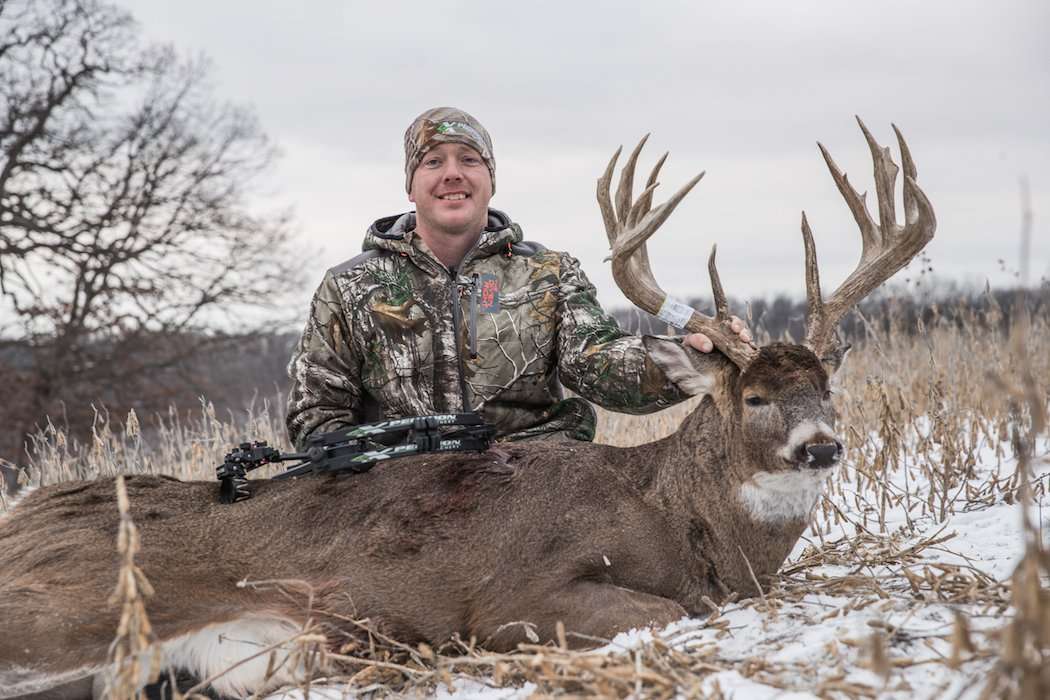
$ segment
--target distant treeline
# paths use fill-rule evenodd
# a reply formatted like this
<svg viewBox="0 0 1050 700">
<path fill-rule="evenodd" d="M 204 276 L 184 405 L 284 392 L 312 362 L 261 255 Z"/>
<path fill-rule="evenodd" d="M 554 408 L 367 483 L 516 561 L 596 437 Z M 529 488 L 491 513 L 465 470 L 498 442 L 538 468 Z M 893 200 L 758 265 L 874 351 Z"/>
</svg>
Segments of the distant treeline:
<svg viewBox="0 0 1050 700">
<path fill-rule="evenodd" d="M 54 352 L 53 346 L 0 339 L 0 384 L 6 395 L 0 406 L 0 424 L 8 428 L 0 433 L 0 458 L 21 463 L 25 435 L 44 425 L 48 417 L 78 439 L 89 438 L 96 409 L 106 408 L 119 422 L 133 408 L 146 428 L 153 414 L 175 410 L 184 415 L 200 408 L 200 396 L 213 403 L 220 416 L 239 413 L 252 401 L 287 395 L 286 367 L 298 335 L 294 333 L 261 333 L 249 336 L 170 334 L 139 338 L 132 344 L 120 345 L 108 340 L 106 346 L 92 348 L 96 360 L 93 371 L 81 373 L 76 384 L 55 389 L 57 400 L 50 401 L 45 415 L 26 416 L 26 406 L 32 406 L 36 384 L 48 378 L 39 376 L 38 352 L 42 358 Z M 879 334 L 918 332 L 920 318 L 927 328 L 946 323 L 1007 330 L 1022 298 L 1016 290 L 1004 289 L 975 293 L 952 293 L 922 297 L 885 294 L 872 296 L 842 322 L 844 337 L 852 343 L 863 343 L 869 330 Z M 769 300 L 759 299 L 750 301 L 750 323 L 760 342 L 804 338 L 806 302 L 781 296 Z M 623 328 L 636 333 L 665 334 L 675 331 L 651 315 L 630 308 L 611 311 Z M 1023 295 L 1023 301 L 1032 315 L 1050 313 L 1050 287 L 1044 286 Z M 694 298 L 689 302 L 703 313 L 713 313 L 710 299 Z M 747 314 L 748 304 L 731 300 L 731 310 L 742 317 Z M 186 352 L 171 352 L 183 345 Z"/>
<path fill-rule="evenodd" d="M 47 381 L 35 356 L 49 357 L 54 351 L 50 344 L 37 346 L 24 342 L 0 339 L 0 385 L 6 393 L 0 407 L 0 459 L 23 463 L 25 435 L 44 427 L 48 419 L 79 440 L 89 439 L 96 411 L 107 410 L 120 424 L 133 408 L 146 430 L 154 414 L 167 414 L 173 410 L 183 416 L 200 409 L 201 397 L 212 403 L 221 418 L 240 414 L 253 401 L 271 399 L 286 392 L 286 366 L 298 334 L 278 333 L 234 336 L 165 333 L 137 339 L 133 346 L 107 341 L 104 347 L 91 348 L 101 360 L 98 367 L 80 373 L 75 383 L 57 387 L 44 415 L 26 415 L 38 397 L 40 383 Z M 173 348 L 185 348 L 185 352 L 173 353 Z"/>
<path fill-rule="evenodd" d="M 979 325 L 983 328 L 994 327 L 1004 332 L 1009 328 L 1017 309 L 1023 304 L 1032 315 L 1050 313 L 1050 287 L 1045 284 L 1041 288 L 1025 290 L 1023 294 L 1017 289 L 992 289 L 979 292 L 961 292 L 953 290 L 919 296 L 878 291 L 862 302 L 858 309 L 846 316 L 840 327 L 844 338 L 851 343 L 863 342 L 869 332 L 883 333 L 896 332 L 914 334 L 923 326 L 930 327 L 938 324 Z M 799 342 L 804 338 L 807 308 L 805 300 L 780 295 L 771 299 L 757 299 L 747 302 L 730 298 L 730 309 L 736 316 L 749 317 L 749 324 L 760 342 L 783 341 Z M 683 334 L 655 317 L 637 309 L 616 309 L 611 312 L 623 328 L 635 333 L 656 334 Z M 713 315 L 714 307 L 710 297 L 694 297 L 686 301 L 701 313 Z"/>
</svg>

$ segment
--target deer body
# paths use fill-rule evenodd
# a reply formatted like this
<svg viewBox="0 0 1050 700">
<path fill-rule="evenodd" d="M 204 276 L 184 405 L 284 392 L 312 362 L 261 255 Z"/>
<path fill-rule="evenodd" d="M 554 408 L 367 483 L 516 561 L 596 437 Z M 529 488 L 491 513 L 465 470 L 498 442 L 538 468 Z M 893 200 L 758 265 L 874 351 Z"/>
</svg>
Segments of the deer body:
<svg viewBox="0 0 1050 700">
<path fill-rule="evenodd" d="M 629 628 L 666 623 L 708 611 L 703 599 L 722 600 L 731 590 L 751 596 L 758 581 L 776 571 L 805 527 L 809 506 L 786 519 L 756 520 L 740 493 L 746 474 L 756 472 L 743 450 L 725 450 L 733 424 L 710 396 L 688 417 L 678 435 L 629 449 L 583 443 L 561 445 L 556 453 L 545 443 L 504 444 L 484 453 L 416 457 L 384 464 L 362 475 L 305 477 L 289 482 L 256 481 L 252 499 L 231 505 L 218 504 L 215 484 L 138 475 L 126 478 L 132 516 L 141 533 L 142 549 L 136 560 L 156 590 L 146 607 L 159 640 L 179 640 L 209 625 L 264 618 L 292 630 L 312 617 L 370 618 L 385 633 L 403 641 L 439 644 L 455 635 L 477 639 L 492 649 L 509 650 L 529 638 L 524 623 L 541 639 L 554 639 L 559 620 L 578 646 Z M 119 521 L 112 480 L 59 484 L 32 492 L 0 525 L 0 616 L 8 633 L 0 637 L 0 681 L 6 664 L 52 674 L 103 666 L 119 613 L 106 605 L 120 565 L 114 544 Z M 297 581 L 314 596 L 311 610 L 304 595 L 289 597 L 272 587 L 238 587 L 239 580 Z"/>
<path fill-rule="evenodd" d="M 207 677 L 287 636 L 310 618 L 327 624 L 332 643 L 364 617 L 400 642 L 440 644 L 454 635 L 503 651 L 531 638 L 554 639 L 561 622 L 572 645 L 586 646 L 631 628 L 670 623 L 686 615 L 699 615 L 731 593 L 753 596 L 789 555 L 842 452 L 830 399 L 830 380 L 845 354 L 832 337 L 840 315 L 919 252 L 934 233 L 933 210 L 915 183 L 915 168 L 904 144 L 906 227 L 893 223 L 892 185 L 896 167 L 865 130 L 876 165 L 881 227 L 871 221 L 859 196 L 825 153 L 828 165 L 865 235 L 861 265 L 825 303 L 820 291 L 811 234 L 803 217 L 811 321 L 805 344 L 756 347 L 728 332 L 728 311 L 712 257 L 709 265 L 718 316 L 711 318 L 694 311 L 685 328 L 710 335 L 720 353 L 691 356 L 688 383 L 707 395 L 673 436 L 631 449 L 572 442 L 505 443 L 479 454 L 428 455 L 385 463 L 362 475 L 312 476 L 281 482 L 256 481 L 253 498 L 230 505 L 219 505 L 214 483 L 185 483 L 161 476 L 134 476 L 126 480 L 132 516 L 142 535 L 137 562 L 156 590 L 146 608 L 168 663 Z M 115 547 L 119 517 L 112 479 L 47 486 L 26 497 L 0 525 L 0 699 L 72 682 L 103 669 L 119 613 L 106 605 L 121 564 Z M 613 248 L 613 273 L 627 297 L 652 313 L 666 297 L 652 279 L 644 243 L 699 178 L 655 209 L 650 209 L 658 162 L 645 192 L 632 205 L 630 188 L 640 144 L 625 166 L 614 208 L 608 193 L 615 157 L 599 183 L 599 201 Z M 218 692 L 244 694 L 288 681 L 287 669 L 267 681 L 265 654 L 213 683 Z"/>
</svg>

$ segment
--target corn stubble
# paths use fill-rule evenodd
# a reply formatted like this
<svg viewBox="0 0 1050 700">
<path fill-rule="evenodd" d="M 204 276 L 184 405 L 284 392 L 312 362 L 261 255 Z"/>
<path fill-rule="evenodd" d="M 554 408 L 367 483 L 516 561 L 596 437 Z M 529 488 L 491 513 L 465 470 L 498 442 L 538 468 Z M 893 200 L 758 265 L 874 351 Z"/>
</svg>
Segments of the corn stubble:
<svg viewBox="0 0 1050 700">
<path fill-rule="evenodd" d="M 141 696 L 140 685 L 156 680 L 160 672 L 160 649 L 153 645 L 154 638 L 146 610 L 146 600 L 155 593 L 142 571 L 135 563 L 135 556 L 140 549 L 139 532 L 129 514 L 129 502 L 123 476 L 116 479 L 117 500 L 120 517 L 117 546 L 121 561 L 117 585 L 108 602 L 111 607 L 119 607 L 121 612 L 115 639 L 110 649 L 110 661 L 114 668 L 106 686 L 106 696 L 117 700 L 131 700 Z"/>
<path fill-rule="evenodd" d="M 355 629 L 357 641 L 338 649 L 318 650 L 316 635 L 307 634 L 304 653 L 342 670 L 328 679 L 374 694 L 423 692 L 465 676 L 494 687 L 534 683 L 539 695 L 722 697 L 720 684 L 708 682 L 710 674 L 727 670 L 776 688 L 813 691 L 824 697 L 861 698 L 908 694 L 905 669 L 936 664 L 982 688 L 979 698 L 1050 698 L 1050 560 L 1034 509 L 1048 491 L 1047 477 L 1035 478 L 1050 449 L 1046 420 L 1050 372 L 1050 320 L 1042 316 L 1018 323 L 1004 335 L 995 305 L 952 323 L 935 316 L 913 329 L 895 315 L 866 322 L 867 336 L 849 355 L 835 394 L 848 457 L 815 513 L 804 551 L 788 562 L 760 599 L 711 604 L 712 614 L 629 651 L 590 653 L 569 650 L 566 644 L 523 646 L 517 654 L 490 654 L 467 640 L 454 640 L 441 649 L 409 647 L 379 634 L 368 620 L 319 620 Z M 106 474 L 156 472 L 188 479 L 211 479 L 227 448 L 249 436 L 286 448 L 279 411 L 266 404 L 223 421 L 206 402 L 196 417 L 155 416 L 144 429 L 133 415 L 122 425 L 100 412 L 91 444 L 77 444 L 51 424 L 33 441 L 30 471 L 33 481 L 47 483 Z M 868 634 L 828 641 L 821 660 L 771 661 L 761 655 L 725 653 L 721 643 L 734 635 L 727 614 L 751 607 L 766 624 L 814 594 L 835 601 L 800 624 L 813 624 L 860 610 L 870 611 Z M 1025 554 L 1011 578 L 1000 582 L 968 561 L 949 564 L 929 556 L 953 546 L 949 517 L 1003 503 L 1023 503 Z M 121 520 L 122 586 L 114 602 L 126 611 L 114 646 L 116 660 L 139 657 L 148 640 L 148 585 L 134 567 L 134 525 Z M 655 415 L 639 417 L 601 412 L 598 440 L 619 445 L 646 443 L 671 433 L 694 404 L 682 404 Z M 908 631 L 908 621 L 928 606 L 949 606 L 951 618 L 939 631 L 919 635 Z M 999 467 L 1016 461 L 1017 468 L 1006 473 Z M 872 672 L 860 681 L 856 669 Z M 974 624 L 992 617 L 998 624 Z"/>
</svg>

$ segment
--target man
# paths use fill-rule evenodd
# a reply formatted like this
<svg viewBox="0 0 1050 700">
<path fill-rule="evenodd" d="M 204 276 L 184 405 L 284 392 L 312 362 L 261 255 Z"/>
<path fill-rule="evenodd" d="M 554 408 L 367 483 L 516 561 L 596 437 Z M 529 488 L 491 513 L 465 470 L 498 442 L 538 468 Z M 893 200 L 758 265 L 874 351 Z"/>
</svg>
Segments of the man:
<svg viewBox="0 0 1050 700">
<path fill-rule="evenodd" d="M 629 336 L 598 305 L 593 288 L 572 256 L 523 241 L 522 230 L 505 214 L 488 206 L 495 191 L 495 162 L 490 135 L 476 119 L 455 108 L 435 108 L 421 114 L 405 131 L 406 189 L 415 212 L 379 219 L 368 229 L 362 254 L 329 270 L 312 300 L 310 317 L 288 369 L 292 380 L 287 421 L 291 442 L 300 447 L 310 434 L 379 419 L 476 410 L 507 440 L 558 434 L 587 441 L 593 438 L 595 413 L 586 400 L 561 398 L 559 381 L 586 398 L 612 410 L 635 413 L 653 412 L 695 394 L 699 388 L 689 385 L 692 351 L 710 352 L 712 342 L 701 333 L 675 338 Z M 733 329 L 747 339 L 743 322 L 734 318 Z"/>
</svg>

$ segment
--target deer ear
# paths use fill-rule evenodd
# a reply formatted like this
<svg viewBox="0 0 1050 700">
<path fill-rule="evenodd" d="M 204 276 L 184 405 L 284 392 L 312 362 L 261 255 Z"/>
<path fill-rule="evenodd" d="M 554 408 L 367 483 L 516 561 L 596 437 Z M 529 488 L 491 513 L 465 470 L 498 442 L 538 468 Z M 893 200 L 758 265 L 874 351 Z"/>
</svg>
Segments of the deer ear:
<svg viewBox="0 0 1050 700">
<path fill-rule="evenodd" d="M 719 352 L 703 353 L 684 346 L 681 341 L 681 337 L 674 338 L 655 336 L 643 336 L 643 342 L 649 358 L 682 392 L 690 396 L 712 394 L 717 384 L 717 379 L 725 364 L 725 356 Z"/>
<path fill-rule="evenodd" d="M 852 346 L 847 343 L 842 343 L 837 347 L 829 351 L 819 359 L 829 378 L 834 377 L 844 363 L 846 357 Z"/>
</svg>

